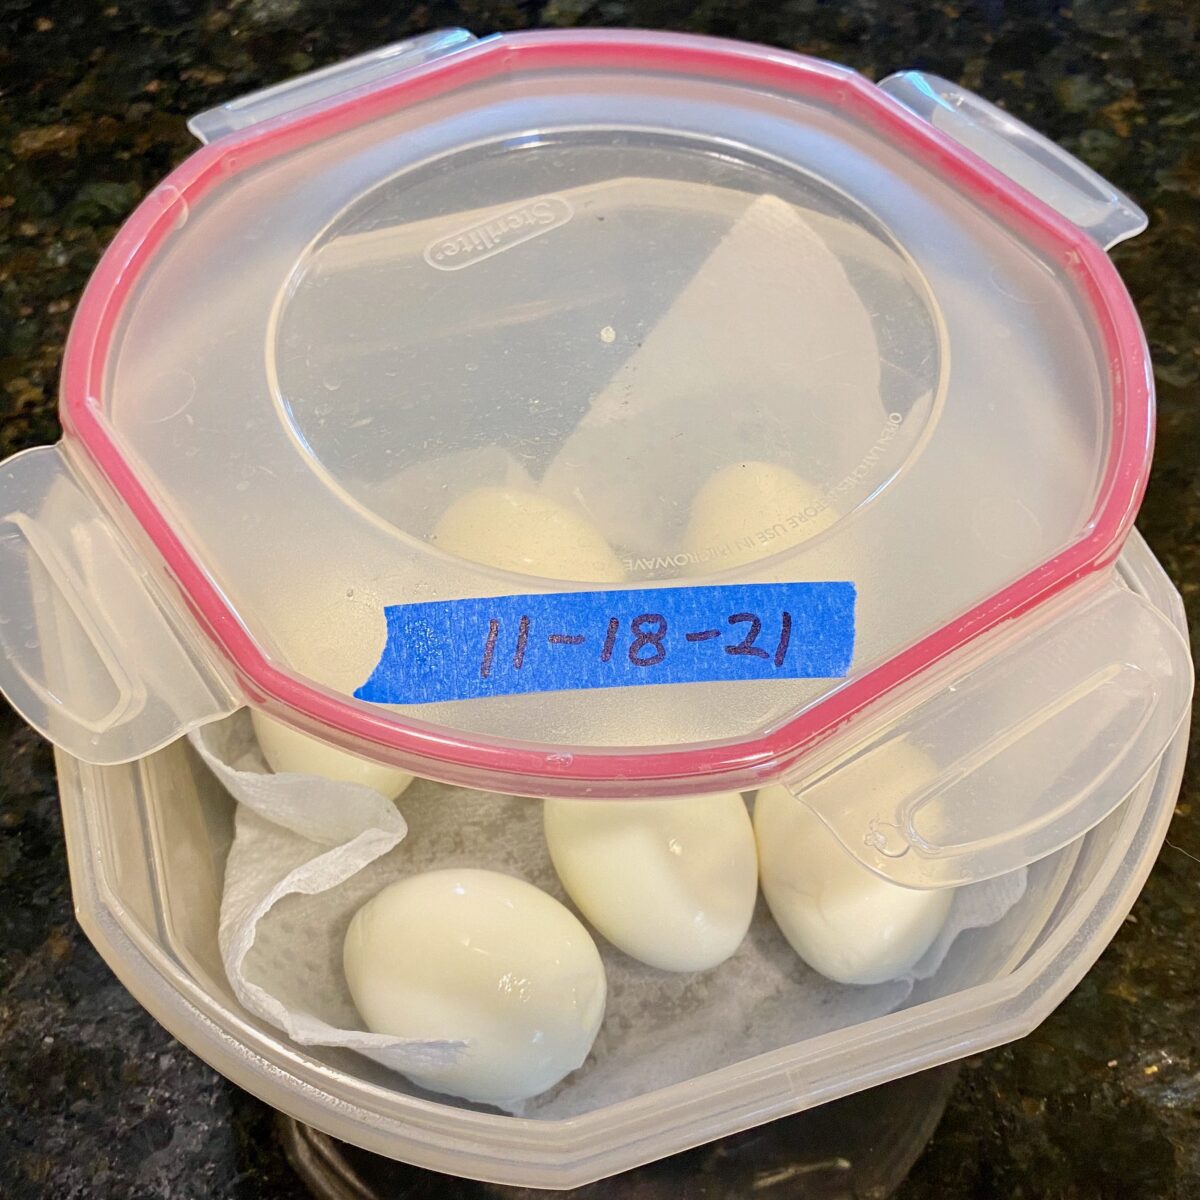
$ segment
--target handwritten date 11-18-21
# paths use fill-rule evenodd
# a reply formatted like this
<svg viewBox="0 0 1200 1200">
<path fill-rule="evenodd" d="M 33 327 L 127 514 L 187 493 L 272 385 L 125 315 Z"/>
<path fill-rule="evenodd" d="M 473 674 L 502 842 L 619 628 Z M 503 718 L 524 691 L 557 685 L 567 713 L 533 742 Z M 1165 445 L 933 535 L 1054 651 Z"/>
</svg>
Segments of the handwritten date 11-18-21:
<svg viewBox="0 0 1200 1200">
<path fill-rule="evenodd" d="M 682 631 L 675 631 L 661 613 L 641 613 L 625 623 L 617 616 L 610 617 L 603 637 L 557 631 L 545 634 L 548 645 L 570 649 L 594 644 L 599 647 L 599 662 L 609 663 L 615 654 L 624 654 L 632 665 L 641 668 L 651 668 L 664 662 L 668 655 L 686 647 L 707 643 L 721 643 L 711 648 L 735 656 L 747 656 L 771 661 L 776 668 L 783 668 L 790 647 L 793 621 L 791 613 L 782 610 L 776 627 L 772 621 L 771 636 L 778 630 L 772 649 L 757 644 L 765 626 L 762 618 L 754 612 L 736 612 L 727 617 L 725 626 Z M 479 673 L 483 680 L 491 675 L 504 631 L 499 618 L 490 618 L 483 645 Z M 539 636 L 529 616 L 520 616 L 512 645 L 512 666 L 517 671 L 523 667 L 531 638 Z"/>
</svg>

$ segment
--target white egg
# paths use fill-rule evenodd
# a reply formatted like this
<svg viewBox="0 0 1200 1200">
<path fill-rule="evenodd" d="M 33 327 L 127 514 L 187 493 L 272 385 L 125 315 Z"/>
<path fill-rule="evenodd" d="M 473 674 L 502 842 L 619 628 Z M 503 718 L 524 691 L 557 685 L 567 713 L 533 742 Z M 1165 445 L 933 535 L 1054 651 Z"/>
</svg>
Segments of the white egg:
<svg viewBox="0 0 1200 1200">
<path fill-rule="evenodd" d="M 790 549 L 832 525 L 839 516 L 817 488 L 786 468 L 771 463 L 750 461 L 731 464 L 715 472 L 700 488 L 693 501 L 684 541 L 684 549 L 702 560 L 690 567 L 693 574 L 733 568 Z"/>
<path fill-rule="evenodd" d="M 459 498 L 440 516 L 431 539 L 442 550 L 487 565 L 534 576 L 592 582 L 621 582 L 626 574 L 609 544 L 587 518 L 553 500 L 533 492 L 503 487 L 480 487 Z"/>
<path fill-rule="evenodd" d="M 414 779 L 412 775 L 394 767 L 374 762 L 334 747 L 320 740 L 299 732 L 255 710 L 251 710 L 251 717 L 259 746 L 268 764 L 274 772 L 316 775 L 338 782 L 358 783 L 372 788 L 393 800 L 402 793 Z"/>
<path fill-rule="evenodd" d="M 544 809 L 544 830 L 552 861 L 566 891 L 595 928 L 619 949 L 646 964 L 670 971 L 702 971 L 716 966 L 734 954 L 749 928 L 757 892 L 757 866 L 753 829 L 742 797 L 736 793 L 660 800 L 547 800 Z"/>
<path fill-rule="evenodd" d="M 884 880 L 855 859 L 821 820 L 781 784 L 758 791 L 754 808 L 754 827 L 757 840 L 762 891 L 775 921 L 795 952 L 810 966 L 833 981 L 850 984 L 874 984 L 893 979 L 909 971 L 930 947 L 944 924 L 952 900 L 949 890 L 913 890 Z M 918 763 L 899 763 L 901 775 L 922 769 Z"/>
<path fill-rule="evenodd" d="M 344 973 L 355 1005 L 370 1031 L 402 1038 L 469 1041 L 456 1062 L 409 1075 L 421 1087 L 483 1103 L 503 1104 L 531 1097 L 550 1088 L 586 1060 L 604 1015 L 607 979 L 594 941 L 578 919 L 554 898 L 522 880 L 488 870 L 453 868 L 412 875 L 385 888 L 356 912 L 346 934 L 343 956 Z"/>
</svg>

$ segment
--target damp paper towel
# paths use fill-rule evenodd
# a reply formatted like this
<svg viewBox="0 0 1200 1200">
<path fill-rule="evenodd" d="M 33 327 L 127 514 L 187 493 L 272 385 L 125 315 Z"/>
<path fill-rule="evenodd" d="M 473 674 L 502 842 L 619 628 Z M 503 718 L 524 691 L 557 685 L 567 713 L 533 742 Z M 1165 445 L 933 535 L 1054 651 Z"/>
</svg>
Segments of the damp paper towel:
<svg viewBox="0 0 1200 1200">
<path fill-rule="evenodd" d="M 357 908 L 386 885 L 407 874 L 456 865 L 493 869 L 522 878 L 572 907 L 558 881 L 543 840 L 540 802 L 417 781 L 394 804 L 365 787 L 294 774 L 271 774 L 257 747 L 247 712 L 191 733 L 191 742 L 237 803 L 234 842 L 226 866 L 219 935 L 224 966 L 240 1003 L 302 1044 L 353 1048 L 399 1071 L 448 1060 L 463 1043 L 403 1040 L 364 1031 L 342 975 L 342 941 Z M 587 1062 L 554 1089 L 511 1110 L 530 1117 L 564 1118 L 708 1072 L 745 1058 L 886 1014 L 904 1003 L 916 981 L 935 974 L 959 932 L 997 922 L 1020 898 L 1025 888 L 1025 871 L 958 889 L 945 929 L 911 975 L 876 986 L 850 987 L 828 981 L 802 963 L 779 933 L 760 897 L 748 937 L 734 956 L 713 971 L 675 975 L 644 966 L 596 937 L 607 975 L 608 1003 L 602 1028 Z"/>
</svg>

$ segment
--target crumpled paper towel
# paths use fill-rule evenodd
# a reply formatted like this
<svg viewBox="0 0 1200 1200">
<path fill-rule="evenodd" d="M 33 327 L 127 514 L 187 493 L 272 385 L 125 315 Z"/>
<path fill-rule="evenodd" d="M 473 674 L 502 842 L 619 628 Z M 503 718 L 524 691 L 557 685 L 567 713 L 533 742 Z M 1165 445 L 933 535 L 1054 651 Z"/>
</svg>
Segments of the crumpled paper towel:
<svg viewBox="0 0 1200 1200">
<path fill-rule="evenodd" d="M 544 843 L 540 802 L 416 781 L 394 804 L 367 788 L 300 775 L 271 775 L 257 747 L 248 715 L 244 712 L 190 734 L 192 743 L 238 803 L 234 841 L 226 867 L 220 924 L 221 955 L 235 993 L 245 1006 L 302 1044 L 349 1047 L 401 1071 L 449 1061 L 463 1043 L 402 1040 L 363 1031 L 342 974 L 341 951 L 345 930 L 358 907 L 387 884 L 408 873 L 459 865 L 493 869 L 523 878 L 572 907 L 557 878 Z M 960 932 L 996 923 L 1024 895 L 1026 876 L 1022 871 L 958 890 L 945 927 L 911 975 L 880 985 L 857 987 L 832 983 L 805 965 L 782 938 L 760 897 L 749 934 L 734 956 L 715 970 L 694 974 L 671 974 L 640 964 L 597 937 L 607 976 L 608 1000 L 604 1022 L 587 1063 L 552 1090 L 510 1110 L 534 1118 L 564 1118 L 659 1088 L 770 1050 L 884 1015 L 903 1004 L 917 980 L 934 975 Z"/>
<path fill-rule="evenodd" d="M 420 1069 L 451 1060 L 463 1043 L 398 1038 L 364 1031 L 342 978 L 341 945 L 351 912 L 336 933 L 328 898 L 342 883 L 361 881 L 363 869 L 400 844 L 409 828 L 394 803 L 369 787 L 298 774 L 272 774 L 258 747 L 248 713 L 244 710 L 188 735 L 195 749 L 238 803 L 233 843 L 226 863 L 218 935 L 222 960 L 235 995 L 246 1008 L 275 1025 L 300 1044 L 346 1047 L 360 1051 L 397 1070 Z M 351 887 L 363 903 L 376 888 L 364 891 Z"/>
</svg>

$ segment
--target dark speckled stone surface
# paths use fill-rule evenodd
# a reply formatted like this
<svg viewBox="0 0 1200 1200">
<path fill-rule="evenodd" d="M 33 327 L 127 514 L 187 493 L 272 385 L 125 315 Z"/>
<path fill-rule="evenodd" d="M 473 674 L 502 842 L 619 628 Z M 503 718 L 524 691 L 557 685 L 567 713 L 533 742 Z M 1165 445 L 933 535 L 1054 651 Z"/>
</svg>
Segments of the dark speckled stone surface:
<svg viewBox="0 0 1200 1200">
<path fill-rule="evenodd" d="M 226 4 L 159 0 L 52 4 L 42 0 L 0 0 L 0 455 L 56 438 L 56 375 L 72 309 L 97 256 L 136 201 L 193 147 L 183 123 L 189 114 L 277 79 L 427 28 L 460 23 L 479 33 L 537 25 L 608 24 L 687 29 L 761 41 L 842 61 L 876 78 L 899 67 L 920 67 L 963 81 L 1066 145 L 1136 198 L 1152 215 L 1151 231 L 1116 252 L 1153 347 L 1160 398 L 1159 447 L 1140 527 L 1184 593 L 1194 629 L 1200 626 L 1200 16 L 1195 0 L 1022 0 L 820 0 L 623 3 L 618 0 L 551 0 L 547 3 L 338 3 L 313 0 L 255 0 Z M 283 1158 L 270 1113 L 180 1048 L 124 993 L 73 923 L 50 753 L 5 707 L 0 720 L 0 1189 L 4 1197 L 287 1197 L 303 1192 Z M 1200 1193 L 1200 799 L 1194 755 L 1168 844 L 1135 911 L 1096 968 L 1049 1022 L 1024 1041 L 966 1062 L 942 1125 L 900 1193 L 902 1197 L 1187 1198 Z M 709 1195 L 707 1188 L 659 1173 L 663 1194 Z"/>
</svg>

